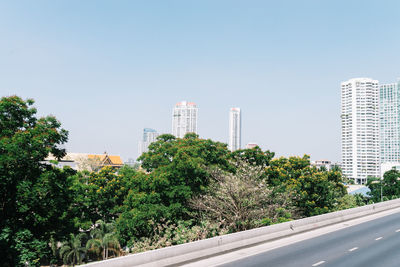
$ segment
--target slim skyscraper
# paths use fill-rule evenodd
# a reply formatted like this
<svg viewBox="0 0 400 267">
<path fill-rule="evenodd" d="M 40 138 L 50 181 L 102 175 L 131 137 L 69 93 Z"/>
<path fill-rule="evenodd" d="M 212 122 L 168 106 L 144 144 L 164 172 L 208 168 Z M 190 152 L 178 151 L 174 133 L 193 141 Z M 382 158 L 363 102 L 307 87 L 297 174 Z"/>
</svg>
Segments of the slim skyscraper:
<svg viewBox="0 0 400 267">
<path fill-rule="evenodd" d="M 191 102 L 183 101 L 176 104 L 173 110 L 172 130 L 172 134 L 178 138 L 183 138 L 186 133 L 197 133 L 197 119 L 198 109 L 195 103 Z"/>
<path fill-rule="evenodd" d="M 348 178 L 352 179 L 359 184 L 364 184 L 369 176 L 380 177 L 380 162 L 379 121 L 379 86 L 378 81 L 368 78 L 355 78 L 341 83 L 341 110 L 342 140 L 342 166 L 343 174 Z"/>
<path fill-rule="evenodd" d="M 380 85 L 380 98 L 379 96 L 380 104 L 380 145 L 381 153 L 380 157 L 381 159 L 381 163 L 392 162 L 400 162 L 400 93 L 400 78 L 396 83 L 384 84 Z"/>
<path fill-rule="evenodd" d="M 143 153 L 148 151 L 148 147 L 151 143 L 156 141 L 156 140 L 159 135 L 156 130 L 149 128 L 144 128 L 143 133 L 143 137 L 138 146 L 138 155 L 141 156 L 142 154 Z"/>
<path fill-rule="evenodd" d="M 237 150 L 241 148 L 241 112 L 240 108 L 232 108 L 230 109 L 229 118 L 229 143 L 228 145 L 230 150 L 233 151 Z"/>
</svg>

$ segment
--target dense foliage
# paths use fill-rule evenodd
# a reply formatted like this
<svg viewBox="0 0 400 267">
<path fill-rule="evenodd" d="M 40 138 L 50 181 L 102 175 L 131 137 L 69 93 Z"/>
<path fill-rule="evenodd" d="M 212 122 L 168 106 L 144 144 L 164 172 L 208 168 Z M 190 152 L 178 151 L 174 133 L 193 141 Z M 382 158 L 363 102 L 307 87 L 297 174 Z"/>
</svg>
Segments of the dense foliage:
<svg viewBox="0 0 400 267">
<path fill-rule="evenodd" d="M 341 174 L 338 170 L 324 171 L 310 166 L 309 156 L 306 155 L 302 157 L 294 157 L 274 159 L 270 161 L 270 166 L 266 168 L 267 178 L 268 184 L 274 186 L 276 191 L 294 191 L 296 197 L 295 204 L 300 210 L 304 216 L 310 216 L 317 215 L 334 210 L 338 200 L 346 195 L 346 190 L 343 183 L 343 179 Z"/>
<path fill-rule="evenodd" d="M 139 159 L 147 173 L 140 173 L 131 179 L 131 188 L 124 204 L 122 213 L 117 222 L 119 234 L 123 242 L 134 241 L 143 236 L 152 235 L 154 230 L 153 223 L 165 220 L 175 223 L 181 220 L 190 220 L 190 209 L 188 202 L 191 198 L 203 192 L 209 183 L 210 175 L 207 171 L 207 166 L 218 166 L 225 169 L 230 168 L 227 159 L 228 151 L 225 144 L 208 140 L 200 139 L 194 134 L 188 134 L 182 139 L 178 139 L 171 135 L 162 135 L 153 143 L 149 147 L 149 152 L 143 154 Z"/>
<path fill-rule="evenodd" d="M 126 166 L 120 169 L 94 167 L 88 162 L 89 170 L 77 172 L 70 168 L 58 169 L 43 162 L 49 153 L 60 159 L 66 152 L 59 146 L 67 141 L 67 133 L 54 117 L 36 118 L 32 100 L 25 101 L 18 97 L 2 97 L 0 105 L 0 256 L 5 266 L 64 264 L 75 264 L 119 256 L 129 251 L 134 252 L 182 243 L 312 215 L 319 214 L 355 206 L 361 202 L 346 194 L 341 173 L 337 170 L 328 171 L 311 167 L 309 157 L 274 158 L 274 152 L 262 151 L 259 147 L 230 152 L 225 144 L 202 138 L 191 132 L 181 139 L 168 134 L 159 136 L 157 141 L 151 144 L 148 151 L 140 156 L 141 167 L 136 169 Z M 389 191 L 389 185 L 397 185 L 399 174 L 393 172 L 385 176 L 385 196 L 399 196 L 399 191 Z M 371 183 L 372 195 L 376 197 L 375 184 Z"/>
<path fill-rule="evenodd" d="M 219 223 L 231 232 L 246 230 L 260 226 L 285 221 L 290 219 L 295 216 L 297 208 L 293 205 L 292 192 L 274 192 L 265 182 L 262 178 L 264 172 L 263 167 L 243 161 L 237 161 L 235 165 L 236 169 L 235 173 L 224 172 L 220 169 L 215 169 L 209 170 L 214 180 L 210 185 L 207 193 L 196 197 L 192 199 L 191 203 L 194 208 L 199 211 L 200 218 L 207 218 L 208 221 Z"/>
<path fill-rule="evenodd" d="M 392 169 L 386 172 L 385 172 L 382 179 L 372 177 L 367 180 L 367 185 L 372 192 L 369 193 L 371 197 L 371 201 L 376 202 L 380 202 L 382 198 L 382 200 L 388 200 L 398 198 L 400 197 L 400 173 L 397 169 Z"/>
<path fill-rule="evenodd" d="M 21 265 L 28 261 L 39 265 L 40 259 L 45 258 L 50 251 L 46 245 L 51 235 L 64 233 L 68 224 L 68 207 L 67 203 L 70 196 L 68 182 L 65 178 L 73 173 L 67 171 L 58 170 L 41 163 L 50 152 L 56 157 L 62 157 L 66 152 L 59 146 L 67 141 L 67 131 L 60 128 L 60 124 L 54 117 L 50 116 L 38 119 L 35 117 L 36 109 L 32 108 L 33 100 L 24 101 L 16 96 L 1 98 L 0 103 L 0 257 L 6 266 Z"/>
</svg>

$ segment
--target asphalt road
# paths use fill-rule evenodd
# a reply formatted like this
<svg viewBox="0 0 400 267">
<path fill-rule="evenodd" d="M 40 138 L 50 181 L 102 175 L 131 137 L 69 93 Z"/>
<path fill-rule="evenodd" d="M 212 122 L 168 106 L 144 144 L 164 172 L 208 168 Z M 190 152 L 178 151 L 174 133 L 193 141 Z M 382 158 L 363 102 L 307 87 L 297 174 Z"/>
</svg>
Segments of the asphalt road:
<svg viewBox="0 0 400 267">
<path fill-rule="evenodd" d="M 253 267 L 300 267 L 304 266 L 337 267 L 368 266 L 375 267 L 379 266 L 390 267 L 400 267 L 400 213 L 396 213 L 381 218 L 346 228 L 341 230 L 272 250 L 219 266 L 230 267 L 236 267 L 240 266 Z"/>
</svg>

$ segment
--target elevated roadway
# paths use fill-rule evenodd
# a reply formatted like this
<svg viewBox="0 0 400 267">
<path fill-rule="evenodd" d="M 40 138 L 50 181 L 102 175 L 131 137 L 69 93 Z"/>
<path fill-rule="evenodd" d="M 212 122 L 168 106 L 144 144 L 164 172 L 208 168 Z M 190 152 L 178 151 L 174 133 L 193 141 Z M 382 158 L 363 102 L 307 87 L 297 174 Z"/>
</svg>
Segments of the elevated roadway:
<svg viewBox="0 0 400 267">
<path fill-rule="evenodd" d="M 246 248 L 214 257 L 187 264 L 185 266 L 191 267 L 204 266 L 212 266 L 235 267 L 243 266 L 250 267 L 275 267 L 290 267 L 315 266 L 328 267 L 375 266 L 396 267 L 400 266 L 400 209 L 397 209 L 330 226 L 263 244 L 254 247 Z"/>
</svg>

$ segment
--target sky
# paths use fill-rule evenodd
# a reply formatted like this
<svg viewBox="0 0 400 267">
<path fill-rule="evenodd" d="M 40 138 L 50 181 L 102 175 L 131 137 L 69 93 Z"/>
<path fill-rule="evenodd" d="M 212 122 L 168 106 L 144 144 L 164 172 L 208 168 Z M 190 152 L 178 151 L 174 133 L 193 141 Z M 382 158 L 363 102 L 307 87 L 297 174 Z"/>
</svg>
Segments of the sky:
<svg viewBox="0 0 400 267">
<path fill-rule="evenodd" d="M 400 1 L 368 0 L 325 1 L 315 0 L 293 1 L 175 0 L 119 1 L 36 0 L 0 1 L 0 96 L 17 95 L 25 99 L 33 97 L 39 116 L 55 115 L 69 133 L 69 141 L 65 146 L 68 152 L 120 154 L 124 161 L 137 157 L 138 143 L 142 136 L 143 128 L 152 128 L 161 133 L 171 133 L 173 105 L 183 100 L 195 102 L 199 108 L 198 131 L 201 138 L 208 138 L 226 143 L 228 139 L 229 107 L 240 107 L 242 111 L 242 146 L 253 141 L 264 150 L 274 151 L 277 156 L 310 155 L 312 160 L 321 159 L 340 161 L 340 83 L 353 77 L 370 77 L 384 83 L 395 82 L 400 75 Z"/>
</svg>

